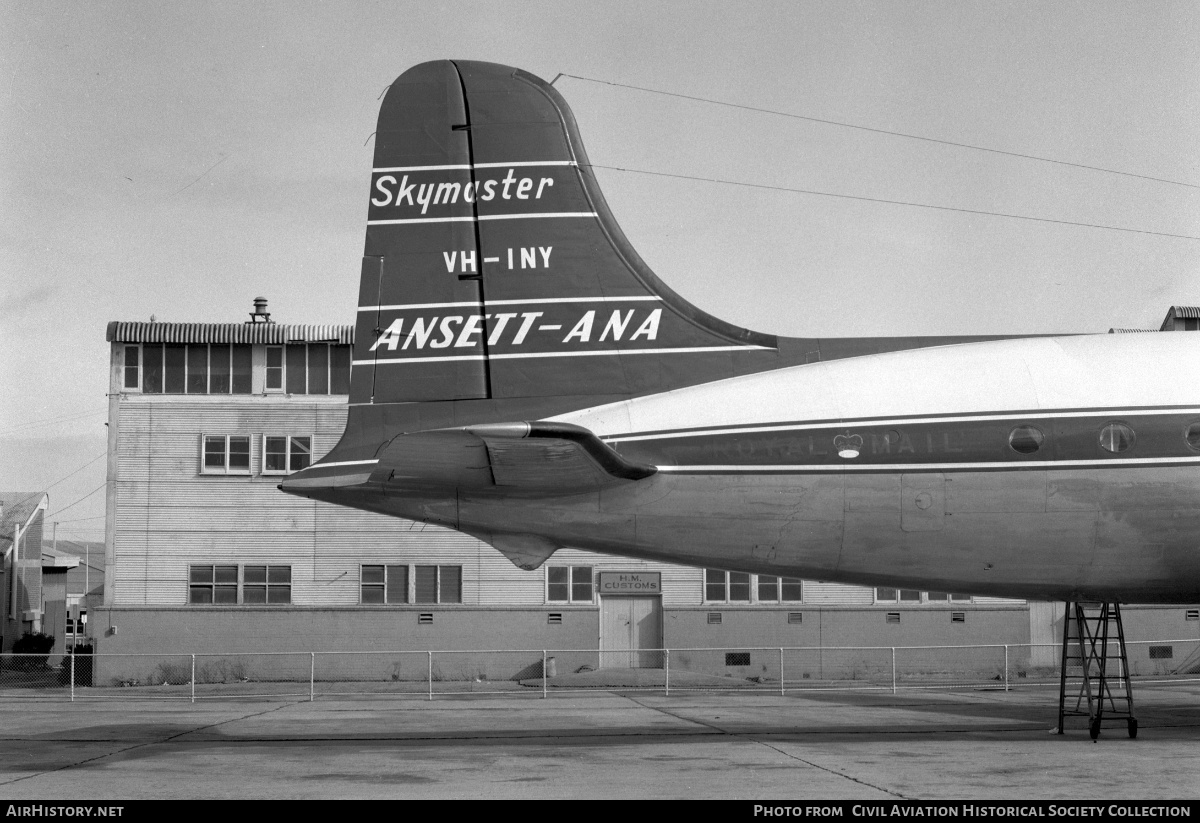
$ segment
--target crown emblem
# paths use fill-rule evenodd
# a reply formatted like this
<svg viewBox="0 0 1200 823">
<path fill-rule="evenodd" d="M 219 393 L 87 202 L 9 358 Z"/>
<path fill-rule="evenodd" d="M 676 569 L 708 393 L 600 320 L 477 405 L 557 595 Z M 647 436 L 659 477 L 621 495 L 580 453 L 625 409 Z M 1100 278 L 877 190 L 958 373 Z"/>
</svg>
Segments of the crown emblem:
<svg viewBox="0 0 1200 823">
<path fill-rule="evenodd" d="M 839 457 L 846 458 L 855 458 L 859 456 L 864 442 L 862 436 L 848 433 L 835 436 L 834 441 L 834 445 L 837 450 Z"/>
</svg>

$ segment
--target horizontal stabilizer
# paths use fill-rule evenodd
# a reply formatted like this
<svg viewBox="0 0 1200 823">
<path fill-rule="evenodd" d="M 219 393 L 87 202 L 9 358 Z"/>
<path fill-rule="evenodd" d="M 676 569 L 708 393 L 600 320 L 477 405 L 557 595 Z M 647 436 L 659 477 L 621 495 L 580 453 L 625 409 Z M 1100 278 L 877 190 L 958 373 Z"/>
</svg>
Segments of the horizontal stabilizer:
<svg viewBox="0 0 1200 823">
<path fill-rule="evenodd" d="M 397 436 L 383 451 L 371 479 L 391 487 L 415 490 L 454 489 L 485 492 L 491 490 L 533 495 L 550 495 L 582 493 L 648 477 L 657 470 L 653 467 L 628 461 L 587 429 L 572 424 L 544 422 L 519 422 L 475 425 L 460 429 L 419 432 Z"/>
</svg>

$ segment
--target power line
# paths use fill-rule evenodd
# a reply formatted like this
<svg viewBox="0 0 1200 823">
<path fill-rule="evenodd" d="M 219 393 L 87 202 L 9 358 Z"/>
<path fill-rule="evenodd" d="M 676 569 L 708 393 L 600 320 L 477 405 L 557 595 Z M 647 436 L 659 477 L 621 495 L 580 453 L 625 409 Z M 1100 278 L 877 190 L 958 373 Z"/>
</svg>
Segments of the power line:
<svg viewBox="0 0 1200 823">
<path fill-rule="evenodd" d="M 73 414 L 58 418 L 46 420 L 28 422 L 0 432 L 0 437 L 17 431 L 32 428 L 63 422 L 68 422 L 104 413 L 107 409 L 103 408 L 98 410 L 88 412 Z"/>
<path fill-rule="evenodd" d="M 63 482 L 107 455 L 107 450 L 74 471 L 53 483 L 45 489 L 46 491 Z"/>
<path fill-rule="evenodd" d="M 602 84 L 726 107 L 874 133 L 1007 156 L 1134 178 L 1173 185 L 1200 189 L 1200 185 L 1084 164 L 1065 161 L 1028 154 L 1001 150 L 982 146 L 923 136 L 825 119 L 711 99 L 562 73 L 558 75 L 589 82 Z"/>
<path fill-rule="evenodd" d="M 943 211 L 947 211 L 1073 226 L 1190 240 L 1200 240 L 1200 236 L 1195 236 L 1105 225 L 978 210 L 853 195 L 719 179 L 594 164 L 589 164 L 590 167 L 632 173 L 770 190 L 868 202 L 916 207 Z"/>
<path fill-rule="evenodd" d="M 77 505 L 93 495 L 98 491 L 106 487 L 107 481 L 90 492 L 69 505 L 51 515 L 46 516 L 45 520 L 52 520 L 53 517 Z"/>
</svg>

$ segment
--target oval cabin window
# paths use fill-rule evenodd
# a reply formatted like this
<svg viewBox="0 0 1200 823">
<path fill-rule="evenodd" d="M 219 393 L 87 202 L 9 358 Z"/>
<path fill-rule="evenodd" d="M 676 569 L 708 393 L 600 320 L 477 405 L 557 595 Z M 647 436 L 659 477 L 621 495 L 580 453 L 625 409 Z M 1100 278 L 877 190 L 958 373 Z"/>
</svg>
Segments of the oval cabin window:
<svg viewBox="0 0 1200 823">
<path fill-rule="evenodd" d="M 1128 425 L 1113 422 L 1107 425 L 1100 431 L 1100 445 L 1107 451 L 1114 453 L 1120 453 L 1129 450 L 1133 445 L 1135 437 L 1134 431 Z"/>
<path fill-rule="evenodd" d="M 1009 445 L 1015 451 L 1022 454 L 1032 454 L 1039 450 L 1044 440 L 1044 435 L 1040 430 L 1032 426 L 1020 426 L 1013 429 L 1009 436 Z"/>
<path fill-rule="evenodd" d="M 1186 443 L 1191 450 L 1195 451 L 1200 451 L 1200 422 L 1195 422 L 1188 426 L 1184 433 Z"/>
</svg>

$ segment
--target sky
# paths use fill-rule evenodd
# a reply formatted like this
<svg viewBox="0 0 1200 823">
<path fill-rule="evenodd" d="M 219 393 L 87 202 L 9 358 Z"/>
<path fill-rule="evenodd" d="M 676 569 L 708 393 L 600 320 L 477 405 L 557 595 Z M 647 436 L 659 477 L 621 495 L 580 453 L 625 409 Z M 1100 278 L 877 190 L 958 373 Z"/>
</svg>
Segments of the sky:
<svg viewBox="0 0 1200 823">
<path fill-rule="evenodd" d="M 427 60 L 455 58 L 507 63 L 553 81 L 572 107 L 592 163 L 644 172 L 598 170 L 606 200 L 635 249 L 668 285 L 701 308 L 739 326 L 790 336 L 1101 333 L 1112 327 L 1157 328 L 1170 305 L 1200 305 L 1200 6 L 1190 2 L 737 2 L 187 2 L 0 2 L 0 490 L 48 490 L 61 537 L 103 539 L 108 321 L 241 322 L 258 294 L 268 297 L 275 321 L 353 323 L 379 95 L 405 69 Z"/>
</svg>

